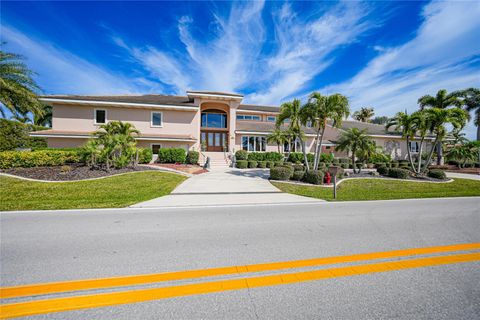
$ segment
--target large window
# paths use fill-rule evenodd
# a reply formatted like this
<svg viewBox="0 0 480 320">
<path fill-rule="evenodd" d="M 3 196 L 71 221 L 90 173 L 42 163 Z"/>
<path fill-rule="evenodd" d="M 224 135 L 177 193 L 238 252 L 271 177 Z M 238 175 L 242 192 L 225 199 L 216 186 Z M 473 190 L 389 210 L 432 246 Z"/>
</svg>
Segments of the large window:
<svg viewBox="0 0 480 320">
<path fill-rule="evenodd" d="M 151 115 L 151 126 L 154 127 L 162 127 L 163 123 L 163 114 L 160 112 L 152 112 Z"/>
<path fill-rule="evenodd" d="M 210 128 L 227 128 L 227 116 L 225 113 L 209 112 L 202 112 L 201 117 L 201 126 L 205 128 L 205 127 Z"/>
<path fill-rule="evenodd" d="M 95 109 L 94 118 L 95 124 L 105 124 L 107 121 L 107 111 L 104 109 Z"/>
<path fill-rule="evenodd" d="M 241 115 L 237 115 L 237 120 L 247 120 L 260 121 L 261 119 L 261 117 L 257 115 L 247 115 L 239 114 Z"/>
<path fill-rule="evenodd" d="M 266 151 L 266 137 L 256 136 L 242 136 L 242 148 L 243 150 L 252 152 L 255 151 L 259 152 Z"/>
</svg>

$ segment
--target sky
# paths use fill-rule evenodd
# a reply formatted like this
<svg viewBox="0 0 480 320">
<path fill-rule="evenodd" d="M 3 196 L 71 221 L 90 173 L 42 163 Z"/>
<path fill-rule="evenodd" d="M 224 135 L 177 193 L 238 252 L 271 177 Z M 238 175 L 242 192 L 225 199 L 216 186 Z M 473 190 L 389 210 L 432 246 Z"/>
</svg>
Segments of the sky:
<svg viewBox="0 0 480 320">
<path fill-rule="evenodd" d="M 348 97 L 352 111 L 365 107 L 374 107 L 376 115 L 393 116 L 398 110 L 412 112 L 418 108 L 417 99 L 426 94 L 435 95 L 439 89 L 455 90 L 480 86 L 480 2 L 476 1 L 383 1 L 365 2 L 353 1 L 299 2 L 264 1 L 120 2 L 111 1 L 97 2 L 39 2 L 1 1 L 0 37 L 4 50 L 21 54 L 26 57 L 26 63 L 36 74 L 35 78 L 45 94 L 167 94 L 184 95 L 187 90 L 223 91 L 245 94 L 244 103 L 275 105 L 297 98 L 305 100 L 313 90 L 325 94 L 340 93 Z M 465 130 L 469 138 L 474 138 L 475 130 L 471 122 Z"/>
</svg>

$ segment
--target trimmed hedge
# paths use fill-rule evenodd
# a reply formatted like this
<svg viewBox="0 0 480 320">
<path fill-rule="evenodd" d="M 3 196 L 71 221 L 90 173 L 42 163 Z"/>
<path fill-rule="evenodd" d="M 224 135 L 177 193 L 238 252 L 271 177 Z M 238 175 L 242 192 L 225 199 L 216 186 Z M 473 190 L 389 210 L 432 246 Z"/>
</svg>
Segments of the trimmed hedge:
<svg viewBox="0 0 480 320">
<path fill-rule="evenodd" d="M 252 153 L 248 153 L 247 158 L 250 161 L 264 161 L 265 159 L 265 153 L 261 152 L 250 152 Z"/>
<path fill-rule="evenodd" d="M 302 165 L 297 164 L 293 165 L 294 172 L 295 171 L 304 171 L 305 169 L 306 168 Z"/>
<path fill-rule="evenodd" d="M 302 163 L 303 163 L 304 159 L 303 158 L 303 153 L 299 152 L 293 152 L 289 154 L 288 158 L 288 162 L 296 163 L 298 161 Z M 308 154 L 307 157 L 308 159 Z M 313 157 L 312 160 L 313 162 Z"/>
<path fill-rule="evenodd" d="M 180 148 L 160 148 L 158 154 L 158 160 L 156 160 L 160 163 L 185 163 L 186 159 L 186 152 L 184 149 Z"/>
<path fill-rule="evenodd" d="M 388 175 L 389 169 L 384 165 L 382 166 L 377 167 L 377 172 L 382 175 Z"/>
<path fill-rule="evenodd" d="M 324 173 L 322 171 L 318 170 L 309 170 L 305 172 L 304 179 L 305 182 L 317 185 L 323 184 Z"/>
<path fill-rule="evenodd" d="M 258 163 L 258 167 L 261 168 L 266 168 L 267 166 L 267 161 L 259 161 Z"/>
<path fill-rule="evenodd" d="M 267 168 L 271 168 L 275 167 L 275 162 L 273 161 L 267 161 Z"/>
<path fill-rule="evenodd" d="M 399 168 L 393 168 L 388 170 L 388 176 L 394 178 L 403 179 L 407 179 L 409 175 L 410 172 L 407 170 Z"/>
<path fill-rule="evenodd" d="M 294 171 L 293 175 L 291 176 L 291 180 L 300 181 L 302 181 L 304 177 L 305 173 L 304 171 Z"/>
<path fill-rule="evenodd" d="M 281 153 L 275 152 L 265 152 L 265 160 L 268 161 L 282 161 L 284 157 L 283 156 Z"/>
<path fill-rule="evenodd" d="M 280 166 L 284 165 L 283 161 L 278 161 L 274 162 L 274 164 L 275 168 L 276 166 Z"/>
<path fill-rule="evenodd" d="M 199 158 L 199 152 L 195 151 L 188 151 L 186 158 L 186 163 L 196 165 L 194 164 L 198 164 Z"/>
<path fill-rule="evenodd" d="M 70 163 L 76 163 L 81 162 L 81 155 L 79 151 L 59 151 L 49 150 L 43 151 L 8 151 L 0 152 L 0 169 L 6 169 L 16 167 L 26 167 L 49 166 L 58 166 Z"/>
<path fill-rule="evenodd" d="M 148 148 L 138 148 L 138 162 L 141 164 L 147 164 L 151 162 L 153 157 L 153 154 L 152 149 Z"/>
<path fill-rule="evenodd" d="M 16 121 L 1 118 L 0 121 L 0 151 L 13 151 L 18 148 L 29 148 L 33 149 L 38 148 L 46 148 L 47 146 L 46 138 L 32 137 L 29 136 L 29 132 L 34 131 L 50 129 L 49 128 L 30 124 L 26 124 Z"/>
<path fill-rule="evenodd" d="M 257 161 L 253 161 L 249 160 L 248 163 L 248 168 L 257 168 L 258 163 Z"/>
<path fill-rule="evenodd" d="M 240 169 L 244 169 L 248 167 L 248 163 L 247 160 L 237 160 L 236 163 L 236 167 Z"/>
<path fill-rule="evenodd" d="M 275 180 L 289 180 L 290 178 L 293 174 L 293 168 L 286 166 L 276 166 L 278 167 L 271 168 L 270 171 L 270 179 Z"/>
<path fill-rule="evenodd" d="M 447 178 L 445 172 L 443 170 L 437 169 L 433 169 L 428 171 L 427 176 L 433 178 L 445 180 Z"/>
<path fill-rule="evenodd" d="M 248 152 L 244 150 L 238 150 L 237 152 L 236 150 L 235 156 L 236 160 L 247 160 L 248 156 Z"/>
</svg>

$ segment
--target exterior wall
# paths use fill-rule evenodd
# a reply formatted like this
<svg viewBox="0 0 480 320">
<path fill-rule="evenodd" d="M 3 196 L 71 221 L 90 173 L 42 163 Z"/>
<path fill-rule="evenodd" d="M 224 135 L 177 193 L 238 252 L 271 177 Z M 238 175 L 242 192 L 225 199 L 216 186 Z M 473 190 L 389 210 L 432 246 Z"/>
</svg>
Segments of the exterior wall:
<svg viewBox="0 0 480 320">
<path fill-rule="evenodd" d="M 237 134 L 235 138 L 235 151 L 242 150 L 242 146 L 241 139 L 242 141 L 242 136 L 262 136 L 266 137 L 268 135 L 254 134 Z M 306 144 L 307 152 L 313 152 L 314 146 L 314 138 L 312 137 L 308 137 L 306 141 Z M 266 148 L 266 152 L 278 152 L 278 148 L 276 144 L 273 144 L 267 143 Z M 281 152 L 283 152 L 283 146 L 280 147 Z M 296 151 L 300 153 L 301 150 Z"/>
<path fill-rule="evenodd" d="M 50 148 L 77 148 L 83 146 L 87 141 L 87 139 L 73 138 L 47 138 L 47 146 Z"/>
</svg>

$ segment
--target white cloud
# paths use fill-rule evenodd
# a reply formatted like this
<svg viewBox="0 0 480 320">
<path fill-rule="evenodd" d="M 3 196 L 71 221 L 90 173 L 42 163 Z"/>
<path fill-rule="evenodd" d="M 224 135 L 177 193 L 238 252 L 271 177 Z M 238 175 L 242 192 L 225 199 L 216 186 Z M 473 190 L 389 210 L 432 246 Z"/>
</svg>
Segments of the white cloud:
<svg viewBox="0 0 480 320">
<path fill-rule="evenodd" d="M 450 91 L 480 85 L 479 65 L 480 43 L 478 39 L 478 30 L 480 30 L 480 6 L 474 2 L 433 2 L 426 5 L 422 13 L 424 20 L 413 39 L 397 47 L 386 48 L 363 69 L 351 79 L 342 83 L 328 86 L 319 90 L 326 93 L 340 92 L 348 96 L 354 109 L 366 106 L 373 106 L 379 114 L 391 115 L 398 111 L 406 109 L 412 111 L 417 109 L 417 101 L 419 97 L 428 94 L 434 95 L 440 89 L 444 88 Z M 469 127 L 467 132 L 471 133 L 473 128 Z"/>
<path fill-rule="evenodd" d="M 40 86 L 44 88 L 49 88 L 47 93 L 64 94 L 122 94 L 135 93 L 141 91 L 146 88 L 144 84 L 145 79 L 128 79 L 113 73 L 105 69 L 95 65 L 67 51 L 58 48 L 47 42 L 38 40 L 28 36 L 17 30 L 9 26 L 2 25 L 2 41 L 7 42 L 5 50 L 24 55 L 27 59 L 26 62 L 29 67 L 37 73 L 37 80 Z M 153 87 L 148 87 L 149 90 Z"/>
</svg>

